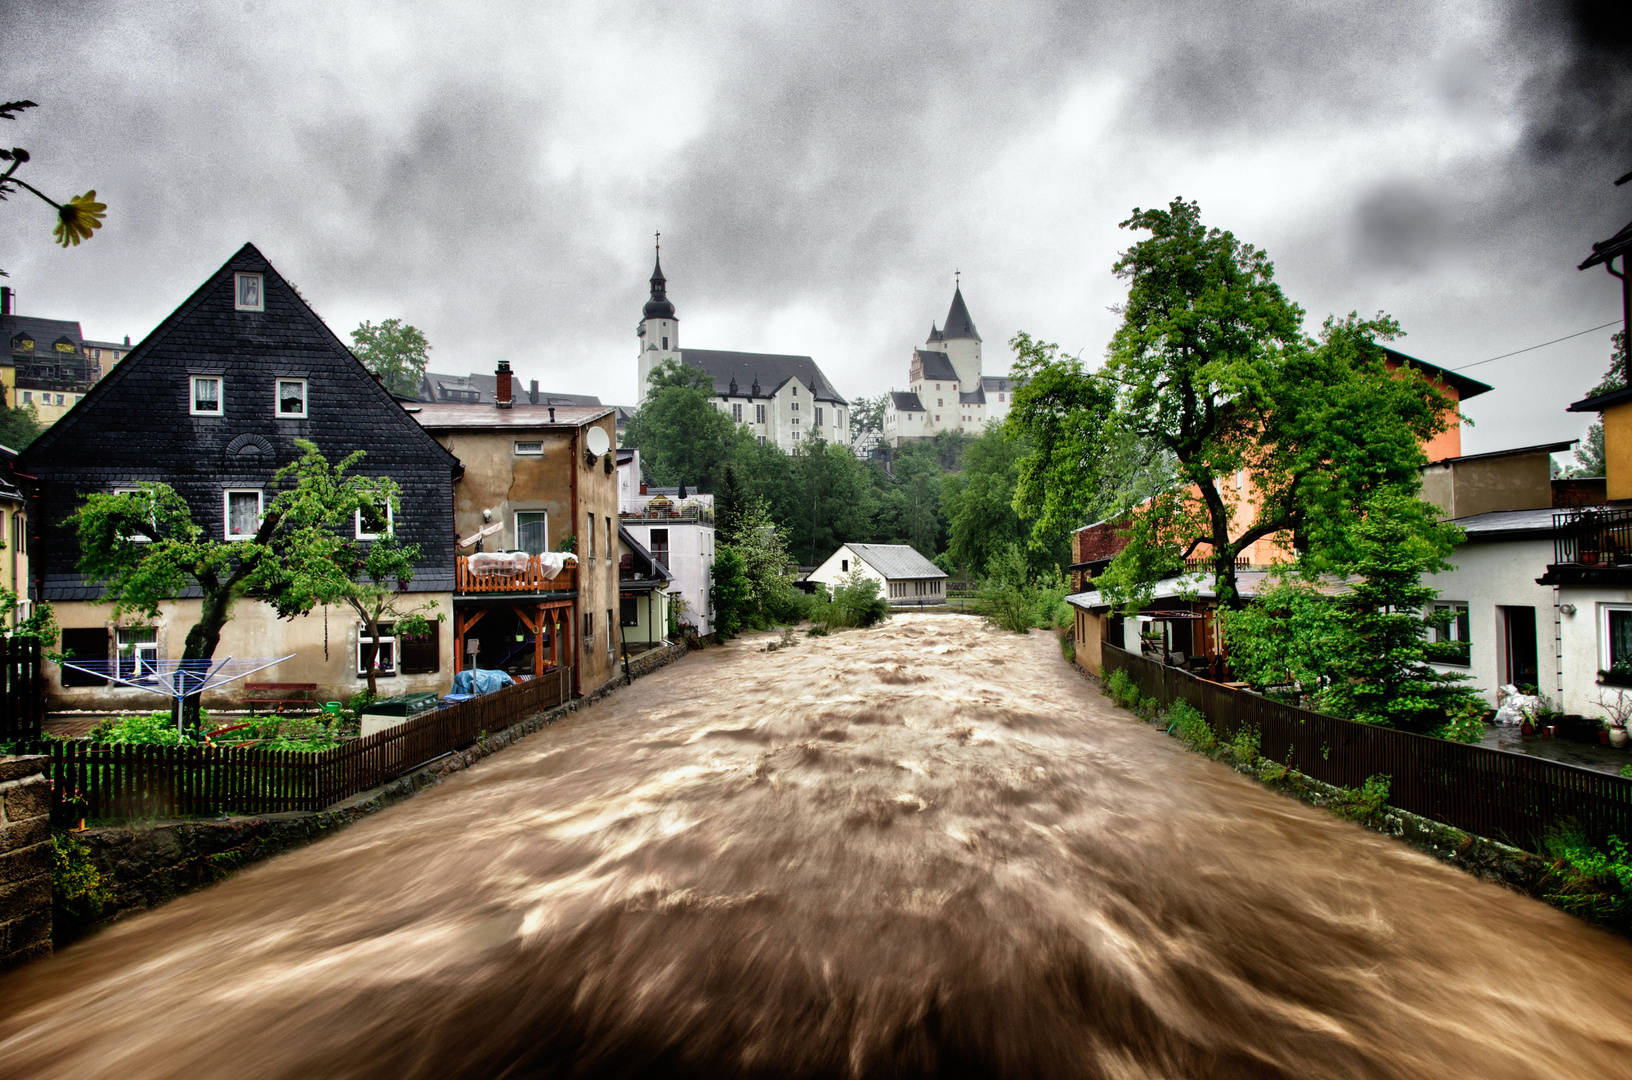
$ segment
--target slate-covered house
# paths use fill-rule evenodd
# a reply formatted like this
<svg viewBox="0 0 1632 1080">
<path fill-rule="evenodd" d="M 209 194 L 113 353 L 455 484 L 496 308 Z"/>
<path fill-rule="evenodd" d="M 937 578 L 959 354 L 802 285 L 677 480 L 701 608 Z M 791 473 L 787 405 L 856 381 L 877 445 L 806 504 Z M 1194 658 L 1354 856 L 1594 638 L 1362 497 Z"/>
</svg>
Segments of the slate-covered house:
<svg viewBox="0 0 1632 1080">
<path fill-rule="evenodd" d="M 159 619 L 112 618 L 110 609 L 96 602 L 102 591 L 76 572 L 77 540 L 63 522 L 89 492 L 113 492 L 148 480 L 168 483 L 187 499 L 194 522 L 228 541 L 254 532 L 260 514 L 275 495 L 273 473 L 298 456 L 295 439 L 310 439 L 333 461 L 363 449 L 359 472 L 392 477 L 402 488 L 401 505 L 389 526 L 403 543 L 420 545 L 421 558 L 408 592 L 451 616 L 454 581 L 453 484 L 461 466 L 370 374 L 253 245 L 245 245 L 109 372 L 81 401 L 19 457 L 18 470 L 35 478 L 32 598 L 53 603 L 64 646 L 82 658 L 140 654 L 176 658 L 200 608 L 196 593 L 165 603 Z M 329 607 L 286 622 L 259 600 L 237 602 L 215 656 L 297 656 L 258 677 L 267 681 L 313 683 L 325 699 L 343 699 L 363 688 L 361 625 L 348 608 Z M 451 679 L 451 635 L 440 628 L 429 639 L 403 643 L 381 634 L 381 693 L 447 689 Z M 152 695 L 52 667 L 48 694 L 57 708 L 161 708 Z M 358 520 L 355 538 L 366 543 L 374 526 Z M 218 696 L 205 706 L 222 706 L 229 698 Z"/>
</svg>

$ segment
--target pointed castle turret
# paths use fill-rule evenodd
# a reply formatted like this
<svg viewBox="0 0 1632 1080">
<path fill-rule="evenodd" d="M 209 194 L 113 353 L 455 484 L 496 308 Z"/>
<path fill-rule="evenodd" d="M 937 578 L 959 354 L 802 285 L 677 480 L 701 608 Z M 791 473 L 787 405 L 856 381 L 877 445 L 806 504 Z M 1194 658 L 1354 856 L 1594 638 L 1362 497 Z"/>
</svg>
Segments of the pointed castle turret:
<svg viewBox="0 0 1632 1080">
<path fill-rule="evenodd" d="M 961 284 L 955 285 L 954 295 L 942 329 L 937 329 L 933 322 L 931 333 L 925 344 L 925 348 L 945 353 L 955 372 L 960 391 L 970 394 L 980 388 L 982 375 L 981 340 L 962 296 Z"/>
<path fill-rule="evenodd" d="M 1007 375 L 985 376 L 982 369 L 981 340 L 961 292 L 961 282 L 955 282 L 954 296 L 943 324 L 933 324 L 924 345 L 914 350 L 908 373 L 909 391 L 891 391 L 881 441 L 897 447 L 907 440 L 932 437 L 942 431 L 981 432 L 990 422 L 1003 420 L 1012 404 L 1014 381 Z"/>
</svg>

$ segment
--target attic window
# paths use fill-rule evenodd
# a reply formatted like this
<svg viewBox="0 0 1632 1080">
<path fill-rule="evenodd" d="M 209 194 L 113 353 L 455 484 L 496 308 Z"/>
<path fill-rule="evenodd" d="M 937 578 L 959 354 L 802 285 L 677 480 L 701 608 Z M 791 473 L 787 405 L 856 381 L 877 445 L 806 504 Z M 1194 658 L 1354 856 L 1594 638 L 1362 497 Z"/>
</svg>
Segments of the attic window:
<svg viewBox="0 0 1632 1080">
<path fill-rule="evenodd" d="M 514 446 L 514 454 L 524 456 L 539 456 L 543 455 L 542 441 L 515 441 Z"/>
<path fill-rule="evenodd" d="M 263 274 L 259 273 L 237 272 L 235 276 L 235 310 L 264 312 Z"/>
<path fill-rule="evenodd" d="M 374 540 L 394 532 L 394 515 L 391 506 L 386 504 L 382 515 L 380 507 L 372 505 L 354 511 L 354 538 L 358 540 Z"/>
<path fill-rule="evenodd" d="M 190 414 L 197 416 L 224 416 L 223 403 L 223 379 L 218 376 L 192 376 L 190 380 L 191 386 Z"/>
<path fill-rule="evenodd" d="M 303 379 L 277 379 L 276 384 L 276 414 L 278 418 L 299 419 L 307 418 L 307 381 Z"/>
</svg>

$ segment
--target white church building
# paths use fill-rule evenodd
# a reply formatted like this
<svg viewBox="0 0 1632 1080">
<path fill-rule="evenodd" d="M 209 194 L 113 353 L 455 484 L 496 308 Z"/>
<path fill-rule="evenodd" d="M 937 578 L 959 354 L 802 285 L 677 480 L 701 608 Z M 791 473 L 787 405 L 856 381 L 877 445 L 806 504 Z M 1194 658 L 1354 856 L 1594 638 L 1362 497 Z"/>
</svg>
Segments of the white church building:
<svg viewBox="0 0 1632 1080">
<path fill-rule="evenodd" d="M 791 453 L 814 437 L 849 446 L 849 403 L 840 395 L 811 357 L 804 356 L 680 348 L 678 320 L 674 305 L 666 296 L 666 280 L 661 269 L 660 252 L 650 283 L 650 294 L 638 327 L 640 393 L 644 399 L 651 371 L 667 359 L 704 371 L 713 379 L 716 406 L 763 443 L 770 442 Z"/>
<path fill-rule="evenodd" d="M 914 350 L 909 373 L 909 391 L 892 391 L 884 420 L 883 442 L 896 447 L 909 440 L 927 438 L 948 430 L 979 434 L 988 422 L 1004 420 L 1012 404 L 1015 381 L 1008 376 L 984 376 L 982 367 L 981 340 L 970 315 L 958 285 L 942 329 L 933 325 L 925 345 Z"/>
</svg>

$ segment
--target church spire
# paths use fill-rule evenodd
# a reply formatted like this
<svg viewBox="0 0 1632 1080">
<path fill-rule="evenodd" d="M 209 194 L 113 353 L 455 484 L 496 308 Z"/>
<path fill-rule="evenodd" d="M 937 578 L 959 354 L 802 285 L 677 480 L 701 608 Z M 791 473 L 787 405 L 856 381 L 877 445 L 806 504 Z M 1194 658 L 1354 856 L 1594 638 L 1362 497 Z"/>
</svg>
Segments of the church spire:
<svg viewBox="0 0 1632 1080">
<path fill-rule="evenodd" d="M 643 310 L 643 318 L 656 318 L 677 319 L 674 306 L 666 297 L 666 279 L 661 268 L 660 233 L 656 233 L 656 260 L 653 273 L 650 279 L 650 298 Z"/>
</svg>

